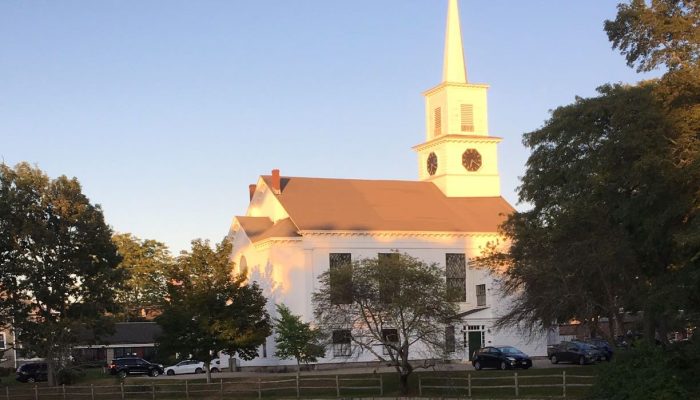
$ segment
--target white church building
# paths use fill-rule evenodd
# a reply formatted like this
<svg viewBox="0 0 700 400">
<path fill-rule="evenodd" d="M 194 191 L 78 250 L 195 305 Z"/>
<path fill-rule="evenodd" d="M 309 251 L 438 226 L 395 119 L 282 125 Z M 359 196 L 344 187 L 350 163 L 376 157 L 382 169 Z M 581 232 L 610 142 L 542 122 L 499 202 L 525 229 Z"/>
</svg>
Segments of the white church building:
<svg viewBox="0 0 700 400">
<path fill-rule="evenodd" d="M 536 339 L 522 336 L 517 330 L 498 330 L 493 327 L 496 318 L 505 312 L 509 300 L 501 297 L 496 277 L 487 271 L 470 268 L 469 259 L 480 254 L 487 244 L 499 240 L 498 227 L 514 209 L 501 195 L 497 156 L 500 138 L 490 135 L 487 114 L 487 85 L 467 82 L 457 0 L 449 0 L 442 83 L 424 92 L 426 124 L 425 140 L 412 148 L 417 153 L 418 179 L 414 181 L 323 178 L 283 176 L 278 169 L 259 177 L 256 184 L 250 186 L 250 203 L 244 216 L 235 216 L 229 235 L 233 245 L 233 259 L 239 271 L 247 271 L 250 280 L 260 284 L 269 300 L 270 315 L 275 315 L 275 303 L 284 303 L 306 321 L 313 321 L 311 294 L 318 284 L 318 277 L 336 262 L 378 257 L 382 253 L 402 252 L 427 262 L 444 266 L 449 284 L 463 288 L 459 308 L 464 320 L 454 329 L 456 346 L 450 358 L 467 361 L 476 348 L 489 345 L 514 345 L 532 356 L 546 355 L 546 336 Z M 332 363 L 375 360 L 371 353 L 362 354 L 345 343 L 333 343 L 320 363 Z M 242 362 L 242 366 L 266 366 L 293 364 L 294 360 L 279 360 L 274 357 L 275 345 L 274 336 L 270 336 L 256 359 Z"/>
</svg>

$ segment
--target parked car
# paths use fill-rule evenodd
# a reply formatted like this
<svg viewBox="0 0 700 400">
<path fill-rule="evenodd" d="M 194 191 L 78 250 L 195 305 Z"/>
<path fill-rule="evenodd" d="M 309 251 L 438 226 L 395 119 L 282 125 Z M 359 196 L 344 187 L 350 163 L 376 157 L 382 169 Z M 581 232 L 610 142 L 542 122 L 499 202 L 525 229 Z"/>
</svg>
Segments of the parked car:
<svg viewBox="0 0 700 400">
<path fill-rule="evenodd" d="M 151 363 L 141 358 L 133 357 L 115 358 L 108 366 L 110 374 L 119 376 L 124 378 L 128 375 L 135 374 L 145 374 L 154 377 L 164 373 L 163 365 Z"/>
<path fill-rule="evenodd" d="M 516 348 L 511 346 L 488 346 L 477 350 L 472 359 L 472 364 L 477 371 L 486 368 L 509 369 L 519 368 L 527 369 L 532 366 L 532 361 L 529 356 Z"/>
<path fill-rule="evenodd" d="M 593 363 L 601 356 L 601 352 L 592 346 L 588 344 L 580 342 L 561 342 L 560 344 L 551 348 L 548 348 L 548 354 L 550 361 L 554 364 L 561 362 L 568 362 L 577 363 L 581 365 Z"/>
<path fill-rule="evenodd" d="M 585 343 L 593 346 L 597 348 L 601 353 L 600 361 L 609 361 L 613 358 L 614 351 L 613 347 L 604 339 L 593 338 L 582 341 Z"/>
<path fill-rule="evenodd" d="M 166 375 L 187 374 L 193 373 L 195 374 L 199 374 L 204 372 L 204 363 L 200 361 L 194 360 L 184 360 L 174 365 L 170 366 L 164 368 Z"/>
<path fill-rule="evenodd" d="M 41 381 L 48 381 L 48 367 L 46 363 L 28 363 L 18 367 L 16 371 L 16 380 L 22 382 L 27 382 L 31 383 Z"/>
</svg>

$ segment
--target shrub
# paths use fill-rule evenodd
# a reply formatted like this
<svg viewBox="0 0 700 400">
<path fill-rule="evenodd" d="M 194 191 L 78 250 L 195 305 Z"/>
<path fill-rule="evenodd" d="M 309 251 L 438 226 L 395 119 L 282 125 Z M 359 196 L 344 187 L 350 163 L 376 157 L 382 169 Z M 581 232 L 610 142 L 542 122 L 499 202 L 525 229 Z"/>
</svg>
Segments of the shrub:
<svg viewBox="0 0 700 400">
<path fill-rule="evenodd" d="M 85 376 L 85 372 L 82 369 L 74 367 L 66 367 L 59 370 L 57 374 L 57 382 L 60 384 L 70 385 L 78 382 L 78 380 Z"/>
<path fill-rule="evenodd" d="M 697 364 L 700 357 L 697 345 L 690 344 L 682 345 L 673 345 L 668 348 L 646 344 L 640 344 L 639 346 L 619 352 L 613 362 L 601 366 L 599 377 L 588 395 L 593 399 L 620 400 L 634 400 L 638 399 L 659 400 L 670 400 L 694 398 L 698 395 L 698 385 L 692 377 L 699 373 Z"/>
</svg>

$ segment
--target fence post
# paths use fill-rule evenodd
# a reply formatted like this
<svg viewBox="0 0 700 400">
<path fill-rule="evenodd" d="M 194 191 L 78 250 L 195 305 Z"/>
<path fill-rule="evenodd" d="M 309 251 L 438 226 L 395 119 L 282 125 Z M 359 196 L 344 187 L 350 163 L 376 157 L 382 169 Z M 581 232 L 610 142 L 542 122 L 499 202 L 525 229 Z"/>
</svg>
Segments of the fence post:
<svg viewBox="0 0 700 400">
<path fill-rule="evenodd" d="M 91 399 L 94 400 L 95 400 L 94 387 L 93 383 L 92 385 L 91 383 Z"/>
<path fill-rule="evenodd" d="M 185 382 L 185 389 L 186 399 L 189 400 L 189 392 L 188 383 L 188 379 L 186 379 Z"/>
<path fill-rule="evenodd" d="M 125 399 L 125 395 L 124 384 L 122 381 L 120 384 L 121 395 L 121 399 L 123 400 Z"/>
<path fill-rule="evenodd" d="M 299 379 L 299 375 L 296 375 L 296 397 L 299 398 L 300 396 L 300 390 Z"/>
<path fill-rule="evenodd" d="M 6 400 L 10 400 L 9 387 L 7 387 L 5 388 Z"/>
<path fill-rule="evenodd" d="M 220 378 L 220 399 L 224 400 L 223 399 L 223 378 Z"/>
<path fill-rule="evenodd" d="M 257 387 L 258 385 L 258 399 L 261 399 L 262 395 L 261 386 L 261 378 L 258 378 Z"/>
<path fill-rule="evenodd" d="M 66 395 L 65 384 L 62 384 L 62 397 L 64 400 L 66 399 Z"/>
<path fill-rule="evenodd" d="M 383 387 L 383 375 L 381 374 L 379 375 L 380 383 L 380 396 L 383 396 L 384 392 Z"/>
<path fill-rule="evenodd" d="M 153 382 L 152 384 L 152 399 L 155 400 L 156 398 L 155 384 Z"/>
<path fill-rule="evenodd" d="M 468 373 L 468 397 L 472 398 L 472 390 L 471 377 L 471 373 Z"/>
<path fill-rule="evenodd" d="M 35 400 L 38 400 L 39 396 L 38 392 L 38 388 L 36 384 L 34 387 L 35 396 Z"/>
<path fill-rule="evenodd" d="M 518 373 L 516 372 L 514 372 L 515 390 L 515 396 L 518 397 L 519 397 L 519 390 L 518 377 Z"/>
<path fill-rule="evenodd" d="M 422 377 L 419 377 L 419 395 L 421 396 L 423 395 L 422 390 Z"/>
<path fill-rule="evenodd" d="M 562 373 L 562 383 L 563 397 L 566 398 L 566 373 L 564 370 Z"/>
<path fill-rule="evenodd" d="M 336 386 L 336 396 L 339 397 L 340 397 L 340 392 L 339 379 L 338 375 L 335 376 Z"/>
</svg>

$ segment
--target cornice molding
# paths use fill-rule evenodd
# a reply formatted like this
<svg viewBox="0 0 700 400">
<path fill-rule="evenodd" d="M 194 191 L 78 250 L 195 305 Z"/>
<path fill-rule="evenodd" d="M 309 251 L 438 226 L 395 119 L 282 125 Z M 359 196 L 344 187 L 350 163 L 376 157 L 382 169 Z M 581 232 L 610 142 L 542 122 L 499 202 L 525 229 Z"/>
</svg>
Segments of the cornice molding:
<svg viewBox="0 0 700 400">
<path fill-rule="evenodd" d="M 303 241 L 301 237 L 296 238 L 281 237 L 277 238 L 268 238 L 262 241 L 254 243 L 253 245 L 256 250 L 261 250 L 270 248 L 274 245 L 283 244 L 299 244 Z"/>
<path fill-rule="evenodd" d="M 333 236 L 338 237 L 409 237 L 434 238 L 457 237 L 499 237 L 500 235 L 495 232 L 440 232 L 418 231 L 359 231 L 315 230 L 304 230 L 299 233 L 305 237 L 312 237 L 316 236 L 321 237 Z"/>
<path fill-rule="evenodd" d="M 467 135 L 462 135 L 450 134 L 448 135 L 443 135 L 429 141 L 413 146 L 412 149 L 416 151 L 420 151 L 436 147 L 445 143 L 499 143 L 503 140 L 501 137 L 491 136 Z"/>
<path fill-rule="evenodd" d="M 445 82 L 442 82 L 436 86 L 423 92 L 423 96 L 427 96 L 444 88 L 480 88 L 487 89 L 491 86 L 487 84 L 471 83 Z"/>
</svg>

